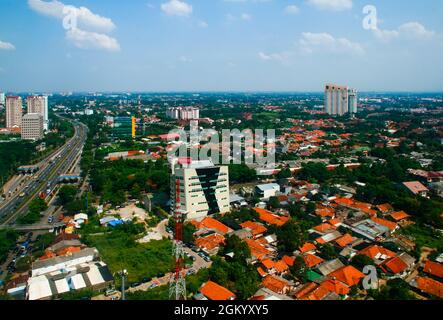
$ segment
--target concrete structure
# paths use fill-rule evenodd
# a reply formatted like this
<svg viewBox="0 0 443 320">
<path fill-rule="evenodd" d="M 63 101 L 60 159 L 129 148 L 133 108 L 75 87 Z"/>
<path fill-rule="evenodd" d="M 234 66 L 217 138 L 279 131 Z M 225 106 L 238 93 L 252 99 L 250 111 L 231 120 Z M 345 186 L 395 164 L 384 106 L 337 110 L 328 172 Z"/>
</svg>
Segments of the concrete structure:
<svg viewBox="0 0 443 320">
<path fill-rule="evenodd" d="M 43 116 L 44 126 L 44 130 L 48 130 L 49 128 L 48 107 L 48 97 L 46 96 L 28 96 L 27 99 L 27 112 L 30 113 L 35 113 L 39 114 Z"/>
<path fill-rule="evenodd" d="M 357 113 L 358 109 L 358 105 L 357 92 L 355 89 L 351 89 L 346 86 L 343 86 L 331 84 L 327 84 L 325 88 L 325 99 L 324 104 L 325 112 L 331 115 L 337 115 L 342 116 L 348 113 Z"/>
<path fill-rule="evenodd" d="M 84 114 L 88 116 L 95 114 L 93 113 L 95 112 L 91 109 L 85 109 Z"/>
<path fill-rule="evenodd" d="M 271 184 L 267 184 L 257 185 L 255 188 L 255 195 L 259 197 L 262 200 L 267 200 L 272 197 L 276 196 L 280 191 L 280 185 L 275 183 L 269 183 Z"/>
<path fill-rule="evenodd" d="M 199 109 L 194 107 L 176 107 L 172 108 L 169 108 L 166 113 L 168 117 L 173 119 L 180 120 L 196 120 L 200 118 Z"/>
<path fill-rule="evenodd" d="M 42 115 L 38 113 L 27 113 L 22 119 L 21 136 L 23 140 L 39 140 L 43 138 L 44 134 L 44 119 Z"/>
<path fill-rule="evenodd" d="M 210 160 L 204 161 L 190 161 L 186 163 L 177 163 L 172 166 L 171 185 L 171 199 L 175 199 L 176 185 L 177 178 L 180 180 L 180 197 L 181 203 L 180 210 L 185 213 L 187 219 L 200 219 L 212 214 L 229 212 L 230 208 L 229 179 L 228 170 L 228 166 L 215 166 Z"/>
<path fill-rule="evenodd" d="M 6 128 L 10 129 L 15 128 L 21 128 L 22 120 L 22 98 L 17 96 L 9 96 L 7 97 L 6 98 Z"/>
</svg>

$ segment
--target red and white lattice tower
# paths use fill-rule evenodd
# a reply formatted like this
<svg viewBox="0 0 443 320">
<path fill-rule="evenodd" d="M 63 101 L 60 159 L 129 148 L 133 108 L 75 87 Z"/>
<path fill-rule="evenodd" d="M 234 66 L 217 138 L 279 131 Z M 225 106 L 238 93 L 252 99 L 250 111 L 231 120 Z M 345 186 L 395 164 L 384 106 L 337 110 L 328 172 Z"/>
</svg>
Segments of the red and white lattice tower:
<svg viewBox="0 0 443 320">
<path fill-rule="evenodd" d="M 175 234 L 174 241 L 173 254 L 175 261 L 175 268 L 172 276 L 170 282 L 170 288 L 169 290 L 170 298 L 174 300 L 186 300 L 185 262 L 184 257 L 183 243 L 182 239 L 183 231 L 183 221 L 184 217 L 181 210 L 180 197 L 180 179 L 176 179 L 175 208 L 174 212 L 175 226 Z"/>
</svg>

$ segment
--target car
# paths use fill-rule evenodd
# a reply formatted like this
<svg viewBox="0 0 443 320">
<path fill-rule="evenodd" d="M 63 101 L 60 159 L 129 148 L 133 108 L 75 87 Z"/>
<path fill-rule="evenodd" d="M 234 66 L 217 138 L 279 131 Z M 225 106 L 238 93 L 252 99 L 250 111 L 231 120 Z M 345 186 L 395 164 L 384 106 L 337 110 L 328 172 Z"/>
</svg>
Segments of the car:
<svg viewBox="0 0 443 320">
<path fill-rule="evenodd" d="M 148 288 L 148 289 L 152 289 L 158 287 L 158 284 L 156 283 L 151 284 Z"/>
<path fill-rule="evenodd" d="M 196 272 L 195 271 L 194 269 L 190 269 L 187 271 L 187 275 L 191 275 Z"/>
<path fill-rule="evenodd" d="M 131 285 L 132 289 L 133 288 L 137 287 L 141 285 L 141 283 L 137 282 L 132 284 Z"/>
<path fill-rule="evenodd" d="M 115 294 L 118 292 L 114 289 L 108 289 L 107 291 L 106 289 L 105 296 L 107 297 Z"/>
<path fill-rule="evenodd" d="M 151 281 L 152 279 L 148 277 L 146 277 L 142 279 L 143 284 L 144 283 L 147 283 Z"/>
<path fill-rule="evenodd" d="M 161 278 L 165 276 L 165 274 L 163 273 L 158 273 L 157 276 L 157 278 Z"/>
</svg>

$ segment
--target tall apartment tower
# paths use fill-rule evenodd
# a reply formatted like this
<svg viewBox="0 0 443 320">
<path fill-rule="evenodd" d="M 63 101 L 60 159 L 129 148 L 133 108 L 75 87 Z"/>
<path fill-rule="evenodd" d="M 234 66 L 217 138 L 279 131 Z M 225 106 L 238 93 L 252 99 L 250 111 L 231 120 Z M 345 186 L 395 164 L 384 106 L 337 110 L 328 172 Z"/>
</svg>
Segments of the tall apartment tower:
<svg viewBox="0 0 443 320">
<path fill-rule="evenodd" d="M 5 96 L 5 93 L 0 92 L 0 105 L 3 105 L 4 107 L 6 98 Z"/>
<path fill-rule="evenodd" d="M 6 128 L 10 129 L 15 128 L 21 128 L 22 118 L 22 98 L 17 96 L 9 96 L 7 97 L 6 98 Z"/>
<path fill-rule="evenodd" d="M 22 118 L 21 137 L 24 140 L 41 140 L 44 136 L 44 119 L 42 115 L 38 113 L 29 113 L 25 115 Z"/>
<path fill-rule="evenodd" d="M 355 114 L 358 112 L 358 94 L 357 90 L 353 89 L 349 89 L 348 92 L 348 96 L 349 108 L 348 108 L 350 113 Z"/>
<path fill-rule="evenodd" d="M 175 195 L 176 191 L 176 180 L 180 180 L 180 211 L 185 214 L 187 220 L 200 219 L 212 214 L 229 212 L 230 208 L 229 179 L 228 170 L 228 166 L 215 166 L 210 160 L 198 161 L 185 160 L 181 159 L 172 165 L 171 186 L 171 199 L 176 199 Z"/>
<path fill-rule="evenodd" d="M 27 112 L 30 113 L 37 113 L 42 115 L 43 116 L 44 126 L 44 130 L 48 130 L 49 129 L 48 108 L 48 97 L 46 96 L 31 96 L 27 97 Z"/>
<path fill-rule="evenodd" d="M 325 112 L 331 115 L 338 115 L 342 116 L 348 112 L 349 101 L 348 100 L 348 87 L 331 84 L 327 84 L 325 90 Z"/>
<path fill-rule="evenodd" d="M 166 113 L 166 115 L 170 118 L 178 120 L 198 120 L 200 117 L 200 111 L 198 108 L 192 107 L 172 107 L 174 108 L 169 108 Z"/>
</svg>

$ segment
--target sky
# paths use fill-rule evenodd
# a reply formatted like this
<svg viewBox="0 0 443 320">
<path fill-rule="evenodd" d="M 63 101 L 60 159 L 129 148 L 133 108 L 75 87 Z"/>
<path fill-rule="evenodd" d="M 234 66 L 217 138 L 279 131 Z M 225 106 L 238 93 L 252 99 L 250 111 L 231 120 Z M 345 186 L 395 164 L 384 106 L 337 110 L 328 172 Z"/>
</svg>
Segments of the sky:
<svg viewBox="0 0 443 320">
<path fill-rule="evenodd" d="M 0 0 L 0 91 L 13 92 L 33 91 L 48 92 L 71 91 L 127 91 L 131 92 L 186 91 L 266 91 L 317 92 L 322 91 L 326 82 L 347 85 L 361 91 L 443 91 L 443 1 L 437 0 L 146 0 Z"/>
</svg>

